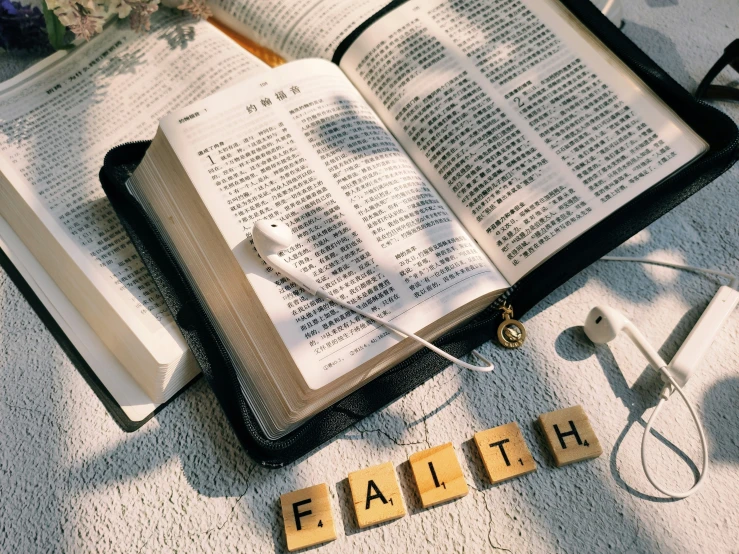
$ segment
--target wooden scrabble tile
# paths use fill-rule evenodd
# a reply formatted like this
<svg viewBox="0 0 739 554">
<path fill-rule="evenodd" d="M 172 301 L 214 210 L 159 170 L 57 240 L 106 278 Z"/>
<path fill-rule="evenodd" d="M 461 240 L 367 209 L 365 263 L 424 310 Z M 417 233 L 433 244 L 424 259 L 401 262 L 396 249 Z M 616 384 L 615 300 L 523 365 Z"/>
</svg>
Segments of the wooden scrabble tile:
<svg viewBox="0 0 739 554">
<path fill-rule="evenodd" d="M 490 481 L 494 484 L 536 471 L 537 466 L 527 446 L 517 423 L 513 422 L 476 433 L 474 439 L 483 462 Z"/>
<path fill-rule="evenodd" d="M 407 513 L 404 505 L 394 467 L 391 462 L 382 464 L 350 473 L 348 476 L 358 527 L 363 528 L 402 517 Z"/>
<path fill-rule="evenodd" d="M 602 449 L 596 436 L 583 409 L 580 405 L 539 415 L 538 421 L 543 430 L 549 447 L 553 455 L 557 467 L 580 461 L 596 458 L 602 454 Z"/>
<path fill-rule="evenodd" d="M 334 525 L 328 487 L 325 483 L 281 495 L 280 498 L 287 541 L 287 549 L 292 551 L 334 540 L 337 538 Z"/>
<path fill-rule="evenodd" d="M 453 447 L 451 442 L 413 454 L 409 458 L 410 464 L 423 507 L 426 508 L 468 495 L 469 490 Z"/>
</svg>

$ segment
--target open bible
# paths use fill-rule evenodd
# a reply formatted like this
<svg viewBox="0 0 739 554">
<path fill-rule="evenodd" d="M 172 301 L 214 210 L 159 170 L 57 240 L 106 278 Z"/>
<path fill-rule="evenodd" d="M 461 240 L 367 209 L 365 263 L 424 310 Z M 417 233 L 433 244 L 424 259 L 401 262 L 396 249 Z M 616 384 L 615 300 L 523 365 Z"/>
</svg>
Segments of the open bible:
<svg viewBox="0 0 739 554">
<path fill-rule="evenodd" d="M 261 261 L 250 239 L 253 224 L 262 219 L 280 219 L 292 229 L 297 241 L 283 252 L 284 258 L 335 296 L 432 340 L 472 317 L 573 240 L 641 194 L 701 157 L 708 145 L 557 2 L 416 0 L 401 4 L 358 31 L 337 66 L 321 59 L 294 60 L 166 115 L 128 186 L 193 288 L 206 317 L 233 363 L 240 388 L 267 438 L 277 439 L 418 350 L 418 344 L 331 302 L 315 297 Z"/>
</svg>

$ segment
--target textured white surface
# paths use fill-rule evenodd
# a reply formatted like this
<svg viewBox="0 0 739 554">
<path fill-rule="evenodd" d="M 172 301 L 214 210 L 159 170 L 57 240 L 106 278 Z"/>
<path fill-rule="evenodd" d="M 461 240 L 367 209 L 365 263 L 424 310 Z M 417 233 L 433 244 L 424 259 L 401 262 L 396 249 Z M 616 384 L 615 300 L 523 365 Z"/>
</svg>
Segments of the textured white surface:
<svg viewBox="0 0 739 554">
<path fill-rule="evenodd" d="M 498 363 L 496 373 L 483 375 L 452 368 L 300 462 L 274 472 L 257 467 L 243 454 L 210 390 L 202 380 L 136 433 L 122 433 L 5 274 L 0 272 L 0 552 L 72 551 L 137 552 L 281 552 L 285 545 L 277 498 L 286 491 L 327 481 L 332 494 L 339 540 L 320 548 L 320 552 L 475 552 L 502 549 L 514 552 L 573 551 L 586 552 L 736 552 L 739 547 L 739 348 L 739 313 L 734 314 L 709 353 L 704 368 L 686 388 L 706 424 L 713 472 L 703 492 L 677 503 L 656 498 L 641 471 L 638 448 L 645 415 L 655 403 L 659 387 L 635 349 L 624 338 L 598 350 L 587 342 L 580 326 L 591 305 L 607 302 L 626 313 L 667 358 L 674 354 L 718 286 L 717 280 L 666 269 L 600 261 L 559 289 L 524 318 L 530 338 L 522 350 L 508 353 L 488 344 L 483 350 Z M 738 0 L 625 0 L 625 32 L 690 91 L 739 30 Z M 739 273 L 739 165 L 616 251 L 624 255 L 649 255 Z M 360 532 L 354 523 L 345 479 L 349 471 L 390 460 L 398 467 L 409 514 L 403 519 Z M 463 500 L 422 511 L 405 461 L 412 452 L 452 440 L 472 490 Z M 579 403 L 584 406 L 605 451 L 599 459 L 556 470 L 533 421 L 540 413 Z M 535 473 L 495 487 L 488 485 L 470 439 L 474 432 L 513 420 L 518 421 L 540 470 Z M 671 402 L 657 428 L 674 447 L 656 441 L 653 458 L 667 484 L 685 488 L 692 483 L 691 467 L 675 450 L 699 461 L 698 441 L 685 408 Z M 8 77 L 12 63 L 0 54 L 0 77 Z M 739 121 L 739 105 L 721 107 Z M 727 71 L 722 80 L 737 79 Z"/>
</svg>

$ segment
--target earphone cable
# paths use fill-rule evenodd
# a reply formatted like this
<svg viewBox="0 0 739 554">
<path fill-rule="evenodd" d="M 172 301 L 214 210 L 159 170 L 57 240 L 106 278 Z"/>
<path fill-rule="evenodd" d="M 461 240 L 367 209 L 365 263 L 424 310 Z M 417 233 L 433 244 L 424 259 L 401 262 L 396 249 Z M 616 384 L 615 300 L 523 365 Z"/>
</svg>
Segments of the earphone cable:
<svg viewBox="0 0 739 554">
<path fill-rule="evenodd" d="M 599 259 L 606 261 L 618 261 L 643 263 L 668 267 L 683 270 L 700 273 L 719 276 L 730 280 L 729 286 L 735 289 L 739 289 L 739 277 L 725 272 L 682 264 L 646 258 L 614 256 L 604 256 Z"/>
<path fill-rule="evenodd" d="M 698 491 L 702 486 L 709 471 L 709 462 L 708 447 L 703 427 L 693 405 L 687 398 L 682 389 L 670 374 L 668 368 L 665 366 L 660 369 L 660 373 L 668 378 L 670 385 L 665 386 L 660 395 L 660 399 L 645 427 L 641 444 L 641 459 L 644 472 L 648 480 L 657 490 L 670 497 L 677 499 L 685 498 Z M 689 411 L 696 426 L 700 439 L 702 451 L 702 463 L 703 467 L 698 479 L 689 490 L 682 492 L 671 491 L 659 484 L 649 469 L 647 458 L 647 440 L 651 432 L 653 425 L 671 393 L 671 389 L 678 392 Z"/>
<path fill-rule="evenodd" d="M 406 330 L 394 324 L 380 318 L 368 312 L 351 305 L 329 295 L 321 289 L 316 291 L 316 295 L 335 303 L 364 317 L 380 324 L 400 334 L 410 338 L 418 342 L 430 350 L 457 365 L 463 368 L 480 372 L 489 372 L 494 369 L 494 365 L 486 358 L 473 350 L 475 356 L 487 362 L 489 366 L 478 366 L 464 362 L 453 356 L 413 333 Z"/>
</svg>

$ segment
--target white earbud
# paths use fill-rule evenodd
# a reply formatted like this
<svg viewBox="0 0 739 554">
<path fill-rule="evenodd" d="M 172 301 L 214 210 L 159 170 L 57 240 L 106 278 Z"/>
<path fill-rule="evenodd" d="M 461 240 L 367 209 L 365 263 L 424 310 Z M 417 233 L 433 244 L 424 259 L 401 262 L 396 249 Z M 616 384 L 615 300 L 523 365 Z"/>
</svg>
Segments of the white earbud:
<svg viewBox="0 0 739 554">
<path fill-rule="evenodd" d="M 265 262 L 315 296 L 321 289 L 320 285 L 309 276 L 301 272 L 281 258 L 280 253 L 292 245 L 294 241 L 292 233 L 289 227 L 278 220 L 262 220 L 255 223 L 252 232 L 252 238 L 256 249 Z"/>
<path fill-rule="evenodd" d="M 476 366 L 460 360 L 454 357 L 418 336 L 376 316 L 333 297 L 321 288 L 316 281 L 287 262 L 280 256 L 281 252 L 293 244 L 293 234 L 287 225 L 278 220 L 262 220 L 255 223 L 252 230 L 252 237 L 254 245 L 261 258 L 269 265 L 315 296 L 322 297 L 378 323 L 402 335 L 413 339 L 439 355 L 461 367 L 475 371 L 487 372 L 494 370 L 494 364 L 476 351 L 471 351 L 475 356 L 488 364 L 487 366 Z"/>
<path fill-rule="evenodd" d="M 615 339 L 618 334 L 622 331 L 633 341 L 655 370 L 659 370 L 667 365 L 658 353 L 647 341 L 641 332 L 622 314 L 609 306 L 599 306 L 593 308 L 589 313 L 585 321 L 584 330 L 589 339 L 596 344 L 605 344 Z"/>
</svg>

